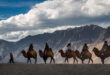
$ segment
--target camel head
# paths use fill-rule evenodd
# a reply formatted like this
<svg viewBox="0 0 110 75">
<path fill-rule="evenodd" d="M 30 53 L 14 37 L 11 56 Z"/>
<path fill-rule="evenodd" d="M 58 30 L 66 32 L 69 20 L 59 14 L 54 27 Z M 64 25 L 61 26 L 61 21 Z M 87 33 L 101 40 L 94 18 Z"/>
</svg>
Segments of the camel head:
<svg viewBox="0 0 110 75">
<path fill-rule="evenodd" d="M 44 55 L 43 51 L 40 49 L 39 52 L 40 57 L 43 57 Z"/>
<path fill-rule="evenodd" d="M 43 53 L 43 52 L 40 48 L 39 53 Z"/>
<path fill-rule="evenodd" d="M 96 56 L 100 57 L 101 51 L 99 51 L 95 46 L 92 51 L 94 52 Z"/>
<path fill-rule="evenodd" d="M 77 50 L 74 52 L 79 54 L 80 52 Z"/>
<path fill-rule="evenodd" d="M 66 55 L 62 49 L 58 51 L 60 52 L 58 53 L 60 53 L 62 57 L 66 57 Z"/>
<path fill-rule="evenodd" d="M 78 58 L 81 58 L 81 54 L 77 49 L 75 52 Z"/>
<path fill-rule="evenodd" d="M 63 50 L 61 49 L 57 52 L 62 53 L 63 53 Z"/>
<path fill-rule="evenodd" d="M 27 58 L 27 54 L 25 50 L 22 50 L 21 52 L 25 58 L 26 56 Z"/>
<path fill-rule="evenodd" d="M 110 44 L 107 49 L 108 50 L 110 50 Z"/>
<path fill-rule="evenodd" d="M 25 50 L 22 50 L 21 52 L 22 54 L 26 53 Z"/>
<path fill-rule="evenodd" d="M 99 52 L 97 48 L 95 46 L 92 51 L 95 52 Z"/>
</svg>

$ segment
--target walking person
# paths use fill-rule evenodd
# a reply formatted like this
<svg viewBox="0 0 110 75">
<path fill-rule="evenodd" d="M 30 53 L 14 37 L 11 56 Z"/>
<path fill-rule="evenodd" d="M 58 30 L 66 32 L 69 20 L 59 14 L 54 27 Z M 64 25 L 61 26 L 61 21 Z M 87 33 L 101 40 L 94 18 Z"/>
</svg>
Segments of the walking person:
<svg viewBox="0 0 110 75">
<path fill-rule="evenodd" d="M 14 58 L 12 53 L 10 53 L 10 57 L 9 61 L 10 65 L 11 63 L 14 64 Z"/>
</svg>

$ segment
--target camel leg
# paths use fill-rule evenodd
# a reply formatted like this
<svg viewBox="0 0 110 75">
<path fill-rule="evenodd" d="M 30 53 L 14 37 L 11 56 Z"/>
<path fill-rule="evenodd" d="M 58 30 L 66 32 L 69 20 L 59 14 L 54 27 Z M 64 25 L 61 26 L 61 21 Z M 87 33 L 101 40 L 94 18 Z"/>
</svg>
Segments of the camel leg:
<svg viewBox="0 0 110 75">
<path fill-rule="evenodd" d="M 55 60 L 52 56 L 53 63 L 55 64 Z"/>
<path fill-rule="evenodd" d="M 27 60 L 27 65 L 29 61 L 29 57 Z"/>
<path fill-rule="evenodd" d="M 82 60 L 82 64 L 84 64 L 84 60 Z"/>
<path fill-rule="evenodd" d="M 46 63 L 46 59 L 44 59 L 45 65 Z"/>
<path fill-rule="evenodd" d="M 27 63 L 27 65 L 29 61 L 31 64 L 31 60 L 32 59 L 28 58 Z"/>
<path fill-rule="evenodd" d="M 73 56 L 73 65 L 75 62 L 75 58 Z"/>
<path fill-rule="evenodd" d="M 75 59 L 77 62 L 78 65 L 78 61 L 76 57 Z"/>
<path fill-rule="evenodd" d="M 55 59 L 53 57 L 53 61 L 55 65 Z"/>
<path fill-rule="evenodd" d="M 64 62 L 66 63 L 66 60 L 68 64 L 68 58 L 66 57 Z"/>
<path fill-rule="evenodd" d="M 90 59 L 93 65 L 93 61 L 91 57 Z"/>
<path fill-rule="evenodd" d="M 67 59 L 65 57 L 64 63 L 66 63 Z"/>
<path fill-rule="evenodd" d="M 31 58 L 30 60 L 30 65 L 31 63 Z"/>
<path fill-rule="evenodd" d="M 52 60 L 52 56 L 50 62 L 51 65 Z"/>
<path fill-rule="evenodd" d="M 89 65 L 90 62 L 90 57 L 88 63 Z"/>
<path fill-rule="evenodd" d="M 104 64 L 104 59 L 101 59 L 102 64 Z"/>
<path fill-rule="evenodd" d="M 67 59 L 67 63 L 69 64 L 68 57 Z"/>
<path fill-rule="evenodd" d="M 35 65 L 37 62 L 37 58 L 35 58 Z"/>
<path fill-rule="evenodd" d="M 75 58 L 73 63 L 74 65 L 75 62 Z"/>
</svg>

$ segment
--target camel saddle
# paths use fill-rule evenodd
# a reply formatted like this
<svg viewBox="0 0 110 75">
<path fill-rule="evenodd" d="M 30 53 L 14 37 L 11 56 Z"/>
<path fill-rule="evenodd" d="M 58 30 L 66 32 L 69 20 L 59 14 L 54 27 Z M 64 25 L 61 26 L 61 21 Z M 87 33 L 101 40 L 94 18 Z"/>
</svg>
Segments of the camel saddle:
<svg viewBox="0 0 110 75">
<path fill-rule="evenodd" d="M 71 51 L 70 50 L 66 52 L 67 57 L 69 54 L 70 56 Z"/>
<path fill-rule="evenodd" d="M 85 51 L 82 51 L 81 55 L 85 55 L 85 53 L 89 50 Z"/>
</svg>

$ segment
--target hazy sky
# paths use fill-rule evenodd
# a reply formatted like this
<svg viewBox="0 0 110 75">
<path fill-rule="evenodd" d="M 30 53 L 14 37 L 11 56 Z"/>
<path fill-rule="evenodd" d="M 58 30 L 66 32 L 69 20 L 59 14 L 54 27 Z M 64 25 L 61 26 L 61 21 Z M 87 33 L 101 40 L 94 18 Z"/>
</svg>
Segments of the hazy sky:
<svg viewBox="0 0 110 75">
<path fill-rule="evenodd" d="M 110 26 L 110 0 L 46 0 L 48 1 L 40 0 L 0 0 L 0 20 L 1 18 L 0 25 L 0 39 L 11 40 L 13 41 L 18 40 L 27 36 L 28 35 L 34 35 L 46 32 L 52 32 L 56 30 L 60 30 L 72 27 L 73 28 L 76 26 L 91 24 L 96 24 L 101 26 L 104 27 Z"/>
</svg>

